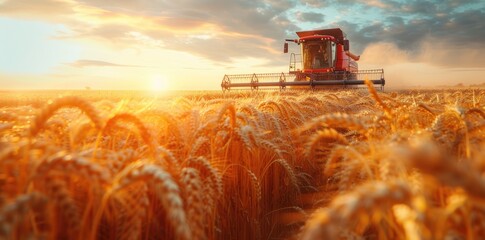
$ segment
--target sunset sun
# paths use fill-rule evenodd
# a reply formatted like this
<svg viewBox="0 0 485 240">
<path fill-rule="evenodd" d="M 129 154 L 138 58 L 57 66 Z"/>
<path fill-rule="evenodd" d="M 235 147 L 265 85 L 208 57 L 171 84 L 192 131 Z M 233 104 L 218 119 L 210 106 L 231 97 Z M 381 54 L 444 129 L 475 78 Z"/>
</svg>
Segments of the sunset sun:
<svg viewBox="0 0 485 240">
<path fill-rule="evenodd" d="M 167 77 L 166 76 L 158 75 L 152 77 L 151 82 L 150 89 L 148 90 L 155 92 L 159 92 L 168 91 L 169 89 L 169 81 Z"/>
</svg>

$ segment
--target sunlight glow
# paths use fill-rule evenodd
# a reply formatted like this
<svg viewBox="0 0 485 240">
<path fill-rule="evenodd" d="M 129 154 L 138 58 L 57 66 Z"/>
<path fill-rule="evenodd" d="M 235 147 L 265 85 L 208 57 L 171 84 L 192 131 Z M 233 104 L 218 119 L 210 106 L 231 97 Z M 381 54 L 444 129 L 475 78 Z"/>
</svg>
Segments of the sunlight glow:
<svg viewBox="0 0 485 240">
<path fill-rule="evenodd" d="M 167 77 L 162 75 L 157 75 L 152 77 L 150 89 L 148 90 L 155 92 L 169 91 L 169 81 Z"/>
</svg>

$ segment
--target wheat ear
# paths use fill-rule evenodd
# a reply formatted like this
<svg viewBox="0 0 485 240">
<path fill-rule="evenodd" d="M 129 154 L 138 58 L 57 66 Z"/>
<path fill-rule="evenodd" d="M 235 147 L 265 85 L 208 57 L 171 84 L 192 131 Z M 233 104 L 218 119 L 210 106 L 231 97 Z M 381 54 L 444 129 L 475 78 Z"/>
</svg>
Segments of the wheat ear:
<svg viewBox="0 0 485 240">
<path fill-rule="evenodd" d="M 123 190 L 124 187 L 139 181 L 150 183 L 155 191 L 157 197 L 167 214 L 167 219 L 174 229 L 176 237 L 176 239 L 187 240 L 192 239 L 192 232 L 189 226 L 186 213 L 184 209 L 184 205 L 180 193 L 180 189 L 178 185 L 172 177 L 171 174 L 160 167 L 152 164 L 143 164 L 140 162 L 130 165 L 116 178 L 117 180 L 113 186 L 113 190 L 114 192 Z"/>
<path fill-rule="evenodd" d="M 405 182 L 396 180 L 388 182 L 369 182 L 360 186 L 353 191 L 337 197 L 331 202 L 329 207 L 317 210 L 307 222 L 303 230 L 301 239 L 305 240 L 322 239 L 339 239 L 339 235 L 342 230 L 342 227 L 350 225 L 350 222 L 363 216 L 379 213 L 389 210 L 396 204 L 411 204 L 412 192 Z"/>
<path fill-rule="evenodd" d="M 288 162 L 284 159 L 278 159 L 269 163 L 267 167 L 263 170 L 262 177 L 262 179 L 273 164 L 278 164 L 285 170 L 286 174 L 289 178 L 291 184 L 295 189 L 298 193 L 300 191 L 299 186 L 298 179 L 294 170 Z"/>
<path fill-rule="evenodd" d="M 43 209 L 48 201 L 45 196 L 37 192 L 33 192 L 17 196 L 13 201 L 3 206 L 0 210 L 0 239 L 14 239 L 11 234 L 16 231 L 15 230 L 16 225 L 24 220 L 28 212 L 28 209 L 36 210 Z"/>
<path fill-rule="evenodd" d="M 209 162 L 205 157 L 199 157 L 195 158 L 189 158 L 187 161 L 187 166 L 189 166 L 199 170 L 200 171 L 202 175 L 207 176 L 209 183 L 210 183 L 208 187 L 212 188 L 213 186 L 216 190 L 216 195 L 215 195 L 213 200 L 215 201 L 222 197 L 223 195 L 223 183 L 222 178 L 220 174 Z"/>
<path fill-rule="evenodd" d="M 361 133 L 367 132 L 368 126 L 362 121 L 348 114 L 344 113 L 337 112 L 335 113 L 324 115 L 314 118 L 307 124 L 298 129 L 300 133 L 318 126 L 324 126 L 334 128 L 346 128 L 358 131 Z"/>
<path fill-rule="evenodd" d="M 204 230 L 205 226 L 204 225 L 205 221 L 212 206 L 207 206 L 203 201 L 203 189 L 199 171 L 193 168 L 187 167 L 183 168 L 180 175 L 181 181 L 184 185 L 183 191 L 184 195 L 186 212 L 187 212 L 187 218 L 190 219 L 189 225 L 190 224 L 194 239 L 203 240 L 208 239 L 206 232 Z"/>
<path fill-rule="evenodd" d="M 32 122 L 30 129 L 31 136 L 35 136 L 43 128 L 46 121 L 58 110 L 65 107 L 73 107 L 78 108 L 84 112 L 91 120 L 94 124 L 97 129 L 101 129 L 103 125 L 101 119 L 96 110 L 94 106 L 93 106 L 87 101 L 78 97 L 71 96 L 57 99 L 50 103 L 41 110 L 39 114 L 37 114 Z"/>
<path fill-rule="evenodd" d="M 110 177 L 109 171 L 108 171 L 98 164 L 90 161 L 82 157 L 75 156 L 67 154 L 64 152 L 59 152 L 59 153 L 49 158 L 45 161 L 40 164 L 36 169 L 35 178 L 42 178 L 47 176 L 54 171 L 63 173 L 68 174 L 78 174 L 88 179 L 97 181 L 102 184 L 105 184 L 109 181 Z"/>
<path fill-rule="evenodd" d="M 327 129 L 317 131 L 317 132 L 310 137 L 310 139 L 306 145 L 305 152 L 305 156 L 308 157 L 314 156 L 315 149 L 316 150 L 319 146 L 319 145 L 322 140 L 328 140 L 330 141 L 339 143 L 343 145 L 347 145 L 348 143 L 347 139 L 341 134 L 336 131 L 336 130 L 331 128 L 327 128 Z"/>
<path fill-rule="evenodd" d="M 64 215 L 64 219 L 67 221 L 67 225 L 70 227 L 70 231 L 78 231 L 80 226 L 80 222 L 81 216 L 79 209 L 75 202 L 71 196 L 70 192 L 65 182 L 59 179 L 54 178 L 50 177 L 46 177 L 46 183 L 45 183 L 47 187 L 49 192 L 49 196 L 53 198 L 59 208 L 58 210 Z"/>
<path fill-rule="evenodd" d="M 103 133 L 107 132 L 116 125 L 116 123 L 120 121 L 123 122 L 129 122 L 135 125 L 139 132 L 140 137 L 141 137 L 147 146 L 151 147 L 151 150 L 154 150 L 157 145 L 157 144 L 154 139 L 154 138 L 148 129 L 142 121 L 136 116 L 132 114 L 128 113 L 119 113 L 109 119 L 103 129 Z"/>
<path fill-rule="evenodd" d="M 228 102 L 224 104 L 224 105 L 219 111 L 219 113 L 217 117 L 217 122 L 220 122 L 227 111 L 228 113 L 229 111 L 230 124 L 232 129 L 234 129 L 236 126 L 236 110 L 234 106 L 234 103 L 230 102 Z"/>
</svg>

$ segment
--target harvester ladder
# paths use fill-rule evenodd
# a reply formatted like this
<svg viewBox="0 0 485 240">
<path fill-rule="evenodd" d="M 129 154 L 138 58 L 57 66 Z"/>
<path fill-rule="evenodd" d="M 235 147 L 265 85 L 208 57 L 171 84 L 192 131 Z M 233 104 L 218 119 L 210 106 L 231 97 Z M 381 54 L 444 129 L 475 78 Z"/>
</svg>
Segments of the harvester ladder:
<svg viewBox="0 0 485 240">
<path fill-rule="evenodd" d="M 289 73 L 292 73 L 300 71 L 302 68 L 302 63 L 301 54 L 299 54 L 291 53 L 290 56 Z"/>
</svg>

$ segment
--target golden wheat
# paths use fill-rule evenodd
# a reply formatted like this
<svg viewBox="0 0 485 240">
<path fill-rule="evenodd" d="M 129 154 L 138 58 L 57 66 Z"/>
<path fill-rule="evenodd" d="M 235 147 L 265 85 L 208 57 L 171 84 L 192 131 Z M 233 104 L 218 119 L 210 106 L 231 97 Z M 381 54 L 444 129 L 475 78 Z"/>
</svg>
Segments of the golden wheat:
<svg viewBox="0 0 485 240">
<path fill-rule="evenodd" d="M 480 239 L 485 233 L 485 213 L 483 206 L 485 195 L 485 135 L 485 90 L 404 90 L 387 93 L 377 91 L 367 80 L 367 89 L 345 89 L 318 91 L 195 93 L 153 98 L 134 92 L 102 94 L 94 91 L 60 98 L 51 93 L 3 94 L 0 99 L 7 103 L 0 110 L 0 239 L 293 239 L 465 239 Z"/>
<path fill-rule="evenodd" d="M 45 122 L 59 109 L 65 107 L 73 107 L 81 109 L 84 113 L 88 115 L 91 120 L 94 124 L 96 128 L 101 129 L 102 125 L 101 119 L 95 108 L 90 103 L 85 100 L 81 98 L 75 97 L 64 97 L 55 100 L 49 103 L 46 107 L 41 110 L 32 123 L 30 130 L 31 135 L 35 136 L 44 126 Z"/>
</svg>

